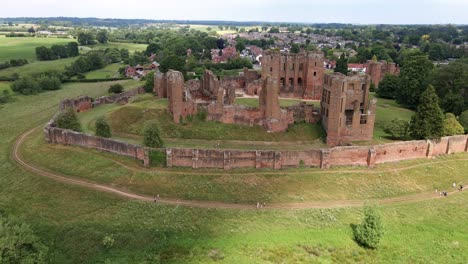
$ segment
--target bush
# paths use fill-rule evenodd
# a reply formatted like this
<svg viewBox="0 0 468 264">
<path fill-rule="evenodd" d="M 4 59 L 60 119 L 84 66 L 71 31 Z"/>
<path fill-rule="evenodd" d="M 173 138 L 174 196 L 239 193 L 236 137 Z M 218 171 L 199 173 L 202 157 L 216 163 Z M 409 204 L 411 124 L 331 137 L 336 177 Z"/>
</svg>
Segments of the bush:
<svg viewBox="0 0 468 264">
<path fill-rule="evenodd" d="M 161 138 L 160 139 L 160 134 L 157 123 L 153 121 L 149 121 L 145 123 L 144 128 L 144 137 L 143 142 L 144 146 L 155 148 L 158 148 L 163 146 L 163 142 Z"/>
<path fill-rule="evenodd" d="M 46 263 L 46 258 L 48 249 L 39 239 L 34 233 L 30 226 L 16 219 L 4 217 L 0 213 L 0 263 L 33 263 L 37 264 Z"/>
<path fill-rule="evenodd" d="M 388 134 L 394 139 L 404 139 L 409 137 L 410 131 L 410 123 L 407 121 L 402 120 L 398 119 L 394 119 L 389 123 L 385 125 L 384 132 Z"/>
<path fill-rule="evenodd" d="M 107 249 L 109 249 L 114 246 L 115 240 L 112 235 L 107 235 L 103 238 L 102 243 L 102 245 Z"/>
<path fill-rule="evenodd" d="M 97 136 L 108 138 L 112 137 L 111 136 L 111 130 L 109 125 L 106 120 L 104 116 L 101 116 L 95 121 L 96 135 Z"/>
<path fill-rule="evenodd" d="M 112 84 L 108 90 L 109 93 L 112 93 L 117 94 L 123 92 L 123 88 L 124 89 L 122 85 L 120 84 L 114 84 L 113 86 Z"/>
<path fill-rule="evenodd" d="M 443 135 L 446 136 L 460 135 L 464 134 L 464 127 L 459 123 L 454 114 L 450 113 L 446 113 L 445 116 L 444 122 Z"/>
<path fill-rule="evenodd" d="M 154 71 L 151 71 L 147 73 L 145 77 L 146 80 L 145 81 L 144 87 L 146 92 L 148 93 L 152 93 L 154 88 Z"/>
<path fill-rule="evenodd" d="M 3 90 L 1 95 L 0 96 L 0 104 L 4 104 L 10 102 L 12 99 L 9 91 L 7 90 Z"/>
<path fill-rule="evenodd" d="M 55 76 L 48 76 L 44 74 L 37 78 L 36 80 L 39 86 L 42 90 L 58 90 L 61 88 L 61 84 L 62 84 L 59 78 Z"/>
<path fill-rule="evenodd" d="M 36 94 L 40 92 L 41 88 L 38 84 L 35 79 L 30 76 L 24 76 L 19 78 L 19 79 L 12 83 L 11 87 L 13 91 L 23 94 L 27 95 Z"/>
<path fill-rule="evenodd" d="M 393 75 L 389 74 L 386 74 L 380 83 L 378 88 L 375 93 L 379 96 L 377 97 L 393 99 L 396 97 L 396 91 L 398 90 L 399 86 L 399 80 L 398 76 Z"/>
<path fill-rule="evenodd" d="M 377 248 L 379 244 L 384 233 L 383 226 L 380 215 L 377 212 L 374 207 L 368 206 L 364 206 L 364 218 L 361 224 L 357 225 L 354 230 L 354 236 L 356 241 L 361 245 L 368 248 L 375 249 Z"/>
<path fill-rule="evenodd" d="M 466 133 L 467 131 L 468 133 L 468 110 L 465 111 L 460 114 L 459 119 L 460 124 L 464 127 Z"/>
<path fill-rule="evenodd" d="M 57 127 L 64 129 L 68 129 L 76 131 L 81 131 L 81 126 L 79 121 L 73 108 L 67 108 L 59 114 L 56 121 Z"/>
</svg>

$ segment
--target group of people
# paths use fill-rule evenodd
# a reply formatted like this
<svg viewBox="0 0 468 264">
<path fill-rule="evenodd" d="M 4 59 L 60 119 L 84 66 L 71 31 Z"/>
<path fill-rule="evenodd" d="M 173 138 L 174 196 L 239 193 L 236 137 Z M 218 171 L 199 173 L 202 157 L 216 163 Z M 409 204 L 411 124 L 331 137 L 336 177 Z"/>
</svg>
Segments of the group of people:
<svg viewBox="0 0 468 264">
<path fill-rule="evenodd" d="M 438 194 L 440 194 L 440 196 L 448 196 L 448 192 L 446 191 L 442 191 Z M 463 191 L 464 186 L 461 183 L 458 188 L 458 191 Z M 457 184 L 454 182 L 453 181 L 452 188 L 456 189 L 457 188 Z M 436 191 L 437 193 L 437 188 Z"/>
<path fill-rule="evenodd" d="M 256 208 L 259 209 L 261 209 L 266 206 L 266 204 L 264 201 L 263 203 L 257 202 Z"/>
</svg>

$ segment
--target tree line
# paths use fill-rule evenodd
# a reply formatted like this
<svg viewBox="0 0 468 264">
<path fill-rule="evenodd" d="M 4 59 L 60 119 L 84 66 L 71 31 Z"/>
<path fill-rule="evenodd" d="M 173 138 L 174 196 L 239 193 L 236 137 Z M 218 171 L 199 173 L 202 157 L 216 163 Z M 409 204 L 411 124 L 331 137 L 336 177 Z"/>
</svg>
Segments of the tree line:
<svg viewBox="0 0 468 264">
<path fill-rule="evenodd" d="M 35 49 L 37 59 L 42 61 L 53 60 L 61 59 L 71 57 L 75 57 L 79 55 L 79 51 L 78 44 L 75 42 L 71 42 L 65 45 L 54 45 L 49 48 L 49 47 L 44 46 L 36 47 L 36 51 Z"/>
</svg>

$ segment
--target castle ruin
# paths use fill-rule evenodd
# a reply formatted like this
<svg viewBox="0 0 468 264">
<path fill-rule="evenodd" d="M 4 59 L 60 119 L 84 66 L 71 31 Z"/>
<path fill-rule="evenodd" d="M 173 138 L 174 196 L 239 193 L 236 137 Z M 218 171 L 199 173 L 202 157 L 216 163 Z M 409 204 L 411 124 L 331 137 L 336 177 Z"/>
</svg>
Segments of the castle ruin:
<svg viewBox="0 0 468 264">
<path fill-rule="evenodd" d="M 371 82 L 377 87 L 382 79 L 384 78 L 385 74 L 398 75 L 400 71 L 399 66 L 392 62 L 388 62 L 384 60 L 377 62 L 370 60 L 366 62 L 366 74 L 371 76 Z"/>
</svg>

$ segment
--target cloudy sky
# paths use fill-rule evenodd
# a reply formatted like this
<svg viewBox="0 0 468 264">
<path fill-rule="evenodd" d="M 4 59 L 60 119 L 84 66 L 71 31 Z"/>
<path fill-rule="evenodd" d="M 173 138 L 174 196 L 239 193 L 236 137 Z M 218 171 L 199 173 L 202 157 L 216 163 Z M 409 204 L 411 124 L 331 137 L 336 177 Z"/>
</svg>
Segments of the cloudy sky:
<svg viewBox="0 0 468 264">
<path fill-rule="evenodd" d="M 391 1 L 373 0 L 238 0 L 231 1 L 221 0 L 127 0 L 8 0 L 2 0 L 0 11 L 0 17 L 48 17 L 57 16 L 80 17 L 119 18 L 130 18 L 192 20 L 218 20 L 251 21 L 295 22 L 328 23 L 332 22 L 345 23 L 374 24 L 378 23 L 393 24 L 426 24 L 439 23 L 468 24 L 468 0 L 395 0 Z"/>
</svg>

